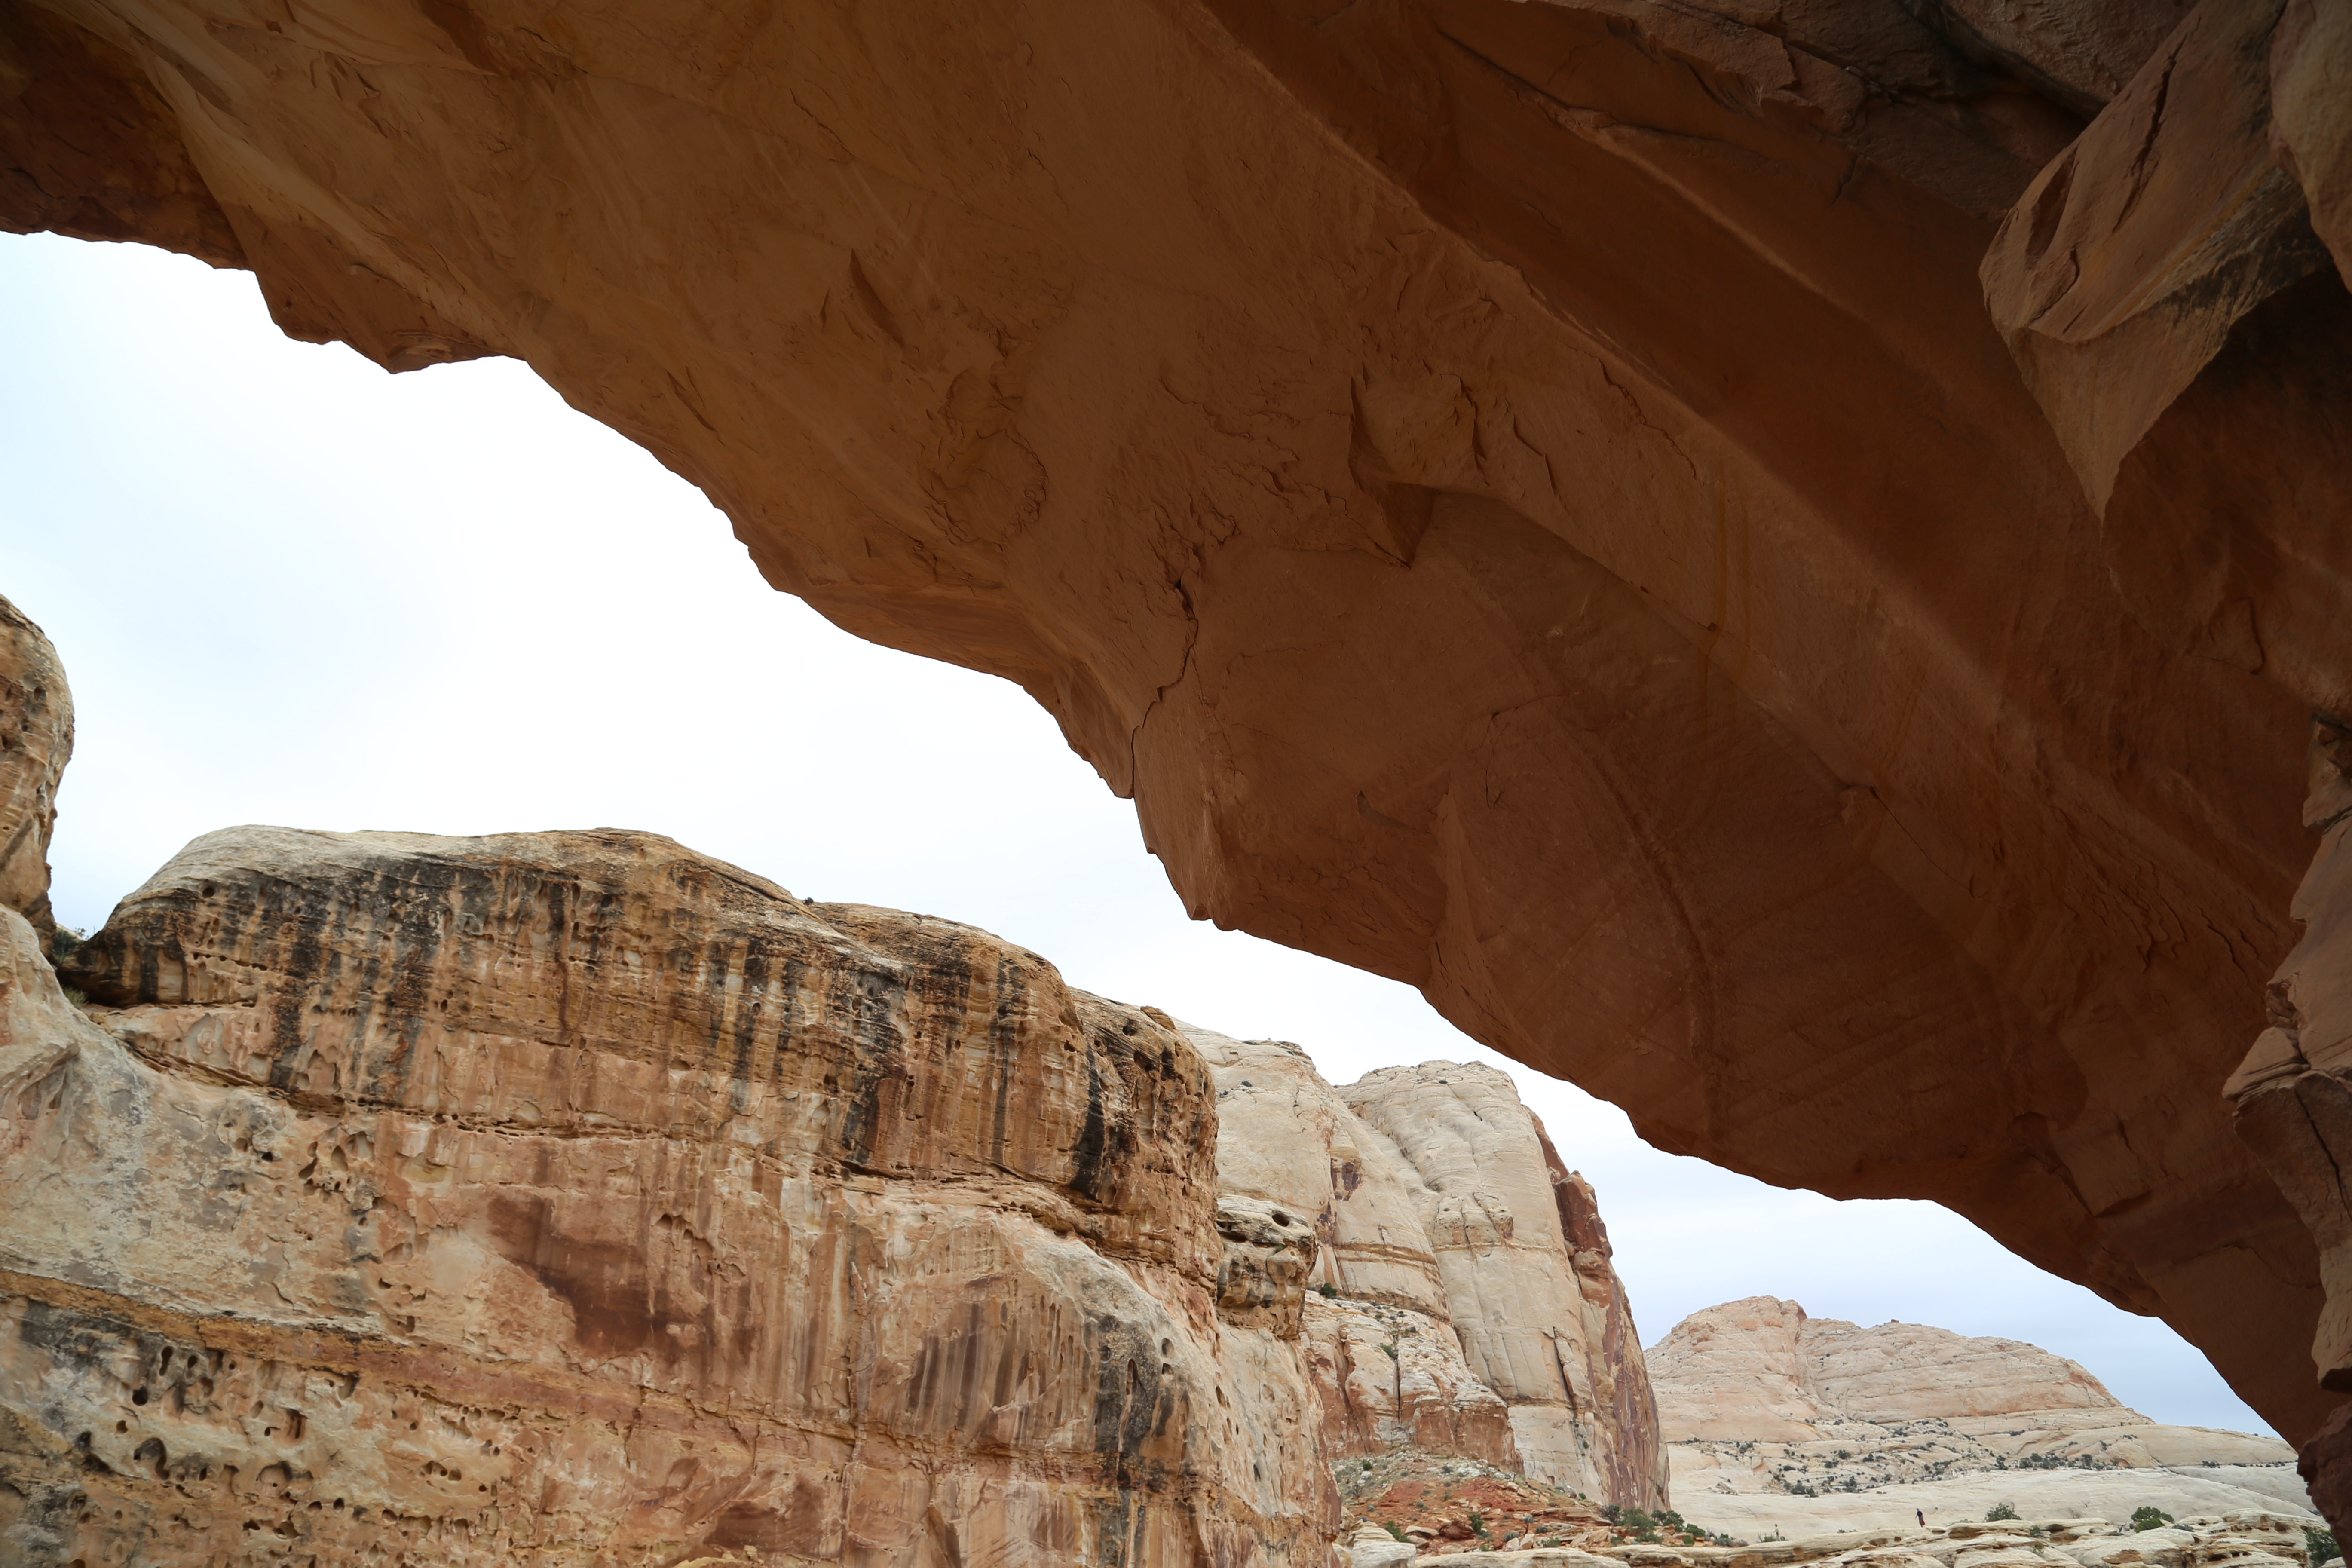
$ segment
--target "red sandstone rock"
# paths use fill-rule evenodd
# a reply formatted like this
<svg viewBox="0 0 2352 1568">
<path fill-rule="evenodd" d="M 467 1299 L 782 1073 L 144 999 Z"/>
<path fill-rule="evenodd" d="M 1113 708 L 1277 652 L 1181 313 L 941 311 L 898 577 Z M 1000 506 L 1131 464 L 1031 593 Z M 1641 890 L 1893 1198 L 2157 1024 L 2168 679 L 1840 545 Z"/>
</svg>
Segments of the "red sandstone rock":
<svg viewBox="0 0 2352 1568">
<path fill-rule="evenodd" d="M 861 635 L 1021 680 L 1139 815 L 1193 911 L 1414 984 L 1478 1038 L 1625 1105 L 1651 1141 L 1794 1186 L 1945 1201 L 2030 1258 L 2181 1329 L 2283 1432 L 2307 1435 L 2331 1408 L 2304 1357 L 2325 1295 L 2312 1232 L 2232 1133 L 2219 1088 L 2246 1047 L 2310 846 L 2293 813 L 2305 717 L 2352 689 L 2346 657 L 2345 287 L 2290 232 L 2299 201 L 2322 238 L 2343 233 L 2336 8 L 2208 5 L 2163 40 L 2172 4 L 1693 6 L 1483 0 L 1119 0 L 1058 10 L 344 5 L 259 10 L 198 0 L 98 0 L 9 12 L 0 121 L 5 222 L 143 237 L 255 268 L 280 323 L 400 365 L 512 353 L 724 505 L 767 576 Z M 2105 292 L 2060 324 L 2046 228 Z M 2018 210 L 1979 284 L 1994 227 L 2097 110 L 2093 128 Z"/>
</svg>

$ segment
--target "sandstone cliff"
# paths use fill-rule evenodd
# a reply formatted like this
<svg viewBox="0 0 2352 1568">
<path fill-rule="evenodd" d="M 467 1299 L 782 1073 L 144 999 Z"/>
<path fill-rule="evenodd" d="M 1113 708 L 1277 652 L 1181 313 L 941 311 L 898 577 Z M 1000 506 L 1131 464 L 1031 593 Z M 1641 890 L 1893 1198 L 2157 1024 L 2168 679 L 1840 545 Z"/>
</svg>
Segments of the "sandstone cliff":
<svg viewBox="0 0 2352 1568">
<path fill-rule="evenodd" d="M 1220 1119 L 1219 1181 L 1230 1191 L 1278 1204 L 1310 1222 L 1322 1246 L 1314 1279 L 1332 1294 L 1307 1296 L 1303 1326 L 1333 1457 L 1374 1453 L 1397 1442 L 1494 1462 L 1601 1500 L 1654 1509 L 1667 1501 L 1667 1474 L 1642 1350 L 1591 1187 L 1563 1166 L 1539 1121 L 1519 1100 L 1507 1077 L 1486 1066 L 1437 1062 L 1384 1070 L 1334 1090 L 1296 1047 L 1275 1041 L 1242 1041 L 1182 1024 L 1217 1080 Z"/>
<path fill-rule="evenodd" d="M 1296 1355 L 1273 1331 L 1219 1320 L 1213 1089 L 1191 1047 L 1144 1014 L 1069 991 L 1044 961 L 963 926 L 856 906 L 805 904 L 762 879 L 647 836 L 606 832 L 470 839 L 238 828 L 201 838 L 121 905 L 70 969 L 94 1005 L 74 1010 L 11 911 L 0 1183 L 0 1284 L 11 1324 L 0 1359 L 7 1535 L 32 1562 L 229 1560 L 253 1533 L 324 1563 L 671 1563 L 687 1548 L 751 1546 L 783 1561 L 1322 1562 L 1337 1510 Z"/>
<path fill-rule="evenodd" d="M 2020 1341 L 1968 1337 L 1924 1325 L 1890 1322 L 1872 1328 L 1809 1317 L 1797 1303 L 1763 1296 L 1719 1305 L 1686 1318 L 1648 1352 L 1679 1508 L 1695 1521 L 1743 1536 L 1898 1525 L 1924 1512 L 1933 1523 L 1978 1515 L 2002 1500 L 2050 1515 L 2095 1515 L 2126 1524 L 2143 1503 L 2185 1516 L 2256 1510 L 2309 1513 L 2311 1500 L 2288 1467 L 2294 1450 L 2273 1436 L 2159 1425 L 2123 1405 L 2084 1366 Z"/>
<path fill-rule="evenodd" d="M 2326 943 L 2292 979 L 2233 1125 L 2219 1089 L 2256 1034 L 2312 840 L 2294 812 L 2308 717 L 2352 714 L 2347 477 L 2347 25 L 2320 0 L 1843 0 L 1827 5 L 1117 0 L 1066 7 L 471 3 L 26 0 L 0 19 L 0 223 L 162 244 L 255 272 L 279 323 L 399 369 L 509 353 L 709 492 L 770 578 L 860 635 L 1021 681 L 1138 814 L 1192 910 L 1414 984 L 1470 1034 L 1626 1106 L 1652 1142 L 1823 1193 L 1939 1199 L 2034 1261 L 2179 1328 L 2282 1432 L 2310 1436 L 2352 1383 L 2342 1110 Z M 2336 924 L 2333 873 L 2305 889 L 2315 937 Z"/>
</svg>

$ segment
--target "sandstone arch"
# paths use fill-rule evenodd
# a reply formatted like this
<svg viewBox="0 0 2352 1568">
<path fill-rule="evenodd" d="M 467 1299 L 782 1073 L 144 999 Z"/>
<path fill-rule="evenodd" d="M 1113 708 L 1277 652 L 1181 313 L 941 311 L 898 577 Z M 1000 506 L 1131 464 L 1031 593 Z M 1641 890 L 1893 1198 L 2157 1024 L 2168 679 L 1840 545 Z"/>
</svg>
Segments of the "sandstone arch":
<svg viewBox="0 0 2352 1568">
<path fill-rule="evenodd" d="M 1194 912 L 1415 983 L 1480 1039 L 1622 1102 L 1651 1140 L 1792 1185 L 1946 1201 L 2037 1262 L 2180 1328 L 2286 1436 L 2304 1441 L 2335 1405 L 2307 1360 L 2342 1197 L 2315 1176 L 2327 1146 L 2271 1091 L 2326 1076 L 2313 982 L 2242 1090 L 2291 1203 L 2235 1134 L 2221 1089 L 2254 1035 L 2311 842 L 2298 820 L 2308 716 L 2350 711 L 2343 512 L 2344 26 L 2315 3 L 1662 8 L 1619 0 L 1204 0 L 846 9 L 372 0 L 14 0 L 0 28 L 0 223 L 161 244 L 257 271 L 279 324 L 402 368 L 508 353 L 708 490 L 771 580 L 863 636 L 1020 680 L 1122 795 Z M 2352 1375 L 2352 1347 L 2322 1338 L 2320 1372 Z"/>
</svg>

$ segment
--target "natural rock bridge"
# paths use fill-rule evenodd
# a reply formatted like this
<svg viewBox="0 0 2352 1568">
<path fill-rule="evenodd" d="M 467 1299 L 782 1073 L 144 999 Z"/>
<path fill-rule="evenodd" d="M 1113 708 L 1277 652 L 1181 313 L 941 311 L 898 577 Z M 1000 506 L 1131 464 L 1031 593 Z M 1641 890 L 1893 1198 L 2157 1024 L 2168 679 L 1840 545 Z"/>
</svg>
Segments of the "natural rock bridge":
<svg viewBox="0 0 2352 1568">
<path fill-rule="evenodd" d="M 1648 1139 L 1787 1185 L 1945 1202 L 2033 1261 L 2178 1327 L 2291 1440 L 2311 1444 L 2352 1382 L 2352 999 L 2344 984 L 2352 475 L 2352 15 L 2336 0 L 1786 0 L 1782 1 L 1156 0 L 858 6 L 429 0 L 11 0 L 0 18 L 0 225 L 163 245 L 253 271 L 288 332 L 345 342 L 393 370 L 509 353 L 708 491 L 771 581 L 862 636 L 1019 680 L 1122 795 L 1194 913 L 1415 984 L 1469 1034 L 1624 1105 Z M 2347 1484 L 2326 1438 L 2306 1450 L 2340 1523 Z"/>
</svg>

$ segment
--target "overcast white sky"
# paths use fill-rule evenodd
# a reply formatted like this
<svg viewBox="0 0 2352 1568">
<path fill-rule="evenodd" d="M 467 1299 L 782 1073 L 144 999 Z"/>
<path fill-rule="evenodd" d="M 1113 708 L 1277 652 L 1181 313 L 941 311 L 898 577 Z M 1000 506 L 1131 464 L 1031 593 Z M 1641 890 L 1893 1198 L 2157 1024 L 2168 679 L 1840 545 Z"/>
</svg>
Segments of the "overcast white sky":
<svg viewBox="0 0 2352 1568">
<path fill-rule="evenodd" d="M 1784 1192 L 1643 1144 L 1616 1109 L 1475 1047 L 1405 987 L 1187 919 L 1133 820 L 1024 693 L 1003 681 L 865 645 L 764 585 L 719 512 L 644 452 L 569 408 L 519 362 L 488 361 L 390 377 L 343 347 L 292 343 L 271 326 L 251 277 L 141 247 L 0 235 L 0 288 L 15 371 L 0 379 L 0 591 L 46 628 L 64 656 L 79 712 L 54 858 L 59 918 L 87 929 L 195 834 L 238 823 L 466 833 L 608 826 L 658 831 L 813 896 L 917 910 L 978 924 L 1047 956 L 1073 984 L 1239 1036 L 1294 1039 L 1339 1083 L 1376 1067 L 1437 1058 L 1487 1060 L 1510 1071 L 1569 1160 L 1595 1182 L 1646 1342 L 1703 1306 L 1760 1293 L 1797 1300 L 1816 1317 L 1918 1322 L 2032 1341 L 2083 1362 L 2127 1403 L 2164 1422 L 2267 1430 L 2176 1334 L 2029 1267 L 1940 1207 Z"/>
</svg>

